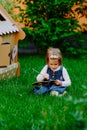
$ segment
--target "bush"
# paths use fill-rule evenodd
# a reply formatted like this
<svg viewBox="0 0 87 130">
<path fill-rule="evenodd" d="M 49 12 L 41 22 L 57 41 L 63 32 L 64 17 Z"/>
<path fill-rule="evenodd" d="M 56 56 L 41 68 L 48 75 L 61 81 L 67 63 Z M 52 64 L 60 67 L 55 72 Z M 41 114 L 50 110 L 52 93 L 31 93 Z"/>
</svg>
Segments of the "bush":
<svg viewBox="0 0 87 130">
<path fill-rule="evenodd" d="M 13 9 L 16 8 L 19 2 L 18 1 L 10 0 L 12 1 L 8 0 L 0 0 L 0 3 L 3 7 L 10 15 L 12 17 L 16 20 L 18 16 L 13 13 Z M 9 5 L 10 5 L 10 6 L 9 7 Z"/>
<path fill-rule="evenodd" d="M 78 3 L 80 4 L 80 7 L 82 7 L 81 3 L 82 5 L 83 0 L 80 0 L 77 2 L 77 0 L 69 1 L 71 0 L 60 1 L 55 0 L 57 1 L 50 0 L 52 1 L 46 0 L 42 1 L 37 0 L 27 1 L 24 3 L 28 5 L 27 6 L 26 12 L 21 15 L 23 19 L 24 18 L 25 18 L 29 20 L 29 24 L 27 24 L 24 30 L 28 35 L 30 39 L 32 39 L 39 49 L 43 48 L 42 49 L 46 48 L 50 46 L 58 47 L 65 51 L 66 52 L 70 53 L 71 55 L 75 55 L 75 56 L 79 54 L 85 53 L 83 46 L 82 47 L 84 40 L 83 41 L 83 37 L 80 36 L 82 35 L 81 31 L 75 31 L 77 30 L 81 30 L 81 28 L 78 23 L 79 22 L 75 19 L 75 15 L 72 9 L 73 5 L 76 3 Z M 81 45 L 80 48 L 75 49 L 74 43 L 75 41 L 76 46 Z M 77 10 L 79 14 L 80 13 L 82 8 L 78 8 Z M 74 42 L 72 39 L 72 38 L 74 38 Z M 31 25 L 30 23 L 31 20 Z M 26 28 L 27 27 L 29 28 Z"/>
</svg>

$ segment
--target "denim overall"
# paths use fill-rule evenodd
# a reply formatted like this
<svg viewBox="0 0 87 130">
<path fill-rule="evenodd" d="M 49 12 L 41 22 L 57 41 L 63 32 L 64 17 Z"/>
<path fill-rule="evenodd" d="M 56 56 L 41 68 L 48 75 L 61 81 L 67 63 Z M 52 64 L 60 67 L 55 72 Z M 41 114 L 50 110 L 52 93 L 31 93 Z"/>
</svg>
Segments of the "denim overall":
<svg viewBox="0 0 87 130">
<path fill-rule="evenodd" d="M 63 93 L 66 89 L 66 87 L 61 87 L 63 86 L 56 85 L 53 83 L 48 82 L 46 85 L 39 87 L 41 88 L 35 87 L 34 89 L 34 93 L 41 94 L 42 94 L 52 91 L 58 91 L 59 93 Z M 49 68 L 48 67 L 47 72 L 49 75 L 49 79 L 52 80 L 57 80 L 64 81 L 62 74 L 62 71 L 63 67 L 61 66 L 59 70 L 54 72 Z"/>
</svg>

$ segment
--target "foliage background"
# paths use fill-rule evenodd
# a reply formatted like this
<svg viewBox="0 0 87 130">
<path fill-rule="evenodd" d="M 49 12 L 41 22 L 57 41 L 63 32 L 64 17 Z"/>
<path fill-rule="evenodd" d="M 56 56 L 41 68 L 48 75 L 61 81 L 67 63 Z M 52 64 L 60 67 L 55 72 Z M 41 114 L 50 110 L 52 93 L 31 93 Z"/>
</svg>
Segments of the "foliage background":
<svg viewBox="0 0 87 130">
<path fill-rule="evenodd" d="M 83 13 L 82 10 L 82 3 L 85 1 L 81 0 L 68 0 L 62 1 L 64 0 L 57 1 L 59 0 L 52 1 L 46 0 L 42 1 L 36 0 L 28 1 L 27 1 L 24 3 L 28 5 L 27 6 L 26 12 L 21 14 L 22 18 L 27 18 L 31 21 L 31 25 L 29 21 L 29 28 L 24 28 L 24 30 L 26 33 L 28 37 L 27 38 L 34 41 L 34 42 L 38 48 L 40 48 L 41 51 L 50 46 L 58 47 L 65 53 L 76 56 L 79 55 L 79 56 L 82 54 L 86 54 L 85 45 L 84 47 L 85 38 L 82 34 L 80 24 L 79 26 L 78 21 L 75 17 L 75 14 L 72 7 L 73 7 L 75 3 L 81 5 L 75 10 L 79 13 L 77 14 Z M 28 24 L 25 26 L 28 27 Z"/>
<path fill-rule="evenodd" d="M 77 7 L 76 10 L 77 14 L 83 16 L 86 9 L 86 6 L 84 9 L 82 5 L 84 1 L 85 0 L 64 0 L 66 1 L 60 0 L 61 1 L 56 0 L 54 1 L 44 0 L 38 1 L 40 0 L 31 0 L 27 1 L 23 0 L 24 1 L 16 0 L 12 0 L 10 4 L 10 0 L 4 1 L 5 0 L 0 0 L 1 5 L 3 6 L 14 19 L 24 23 L 25 25 L 26 26 L 22 29 L 24 30 L 26 34 L 26 38 L 22 41 L 19 41 L 19 47 L 27 47 L 28 45 L 28 41 L 31 42 L 33 42 L 38 50 L 39 53 L 45 52 L 46 49 L 50 46 L 59 47 L 62 51 L 63 53 L 71 56 L 80 57 L 84 57 L 84 55 L 87 55 L 87 38 L 82 34 L 81 27 L 78 23 L 78 21 L 75 16 L 75 13 L 73 9 L 73 7 L 76 3 Z M 20 10 L 20 13 L 18 17 L 18 15 L 14 15 L 12 11 L 15 7 L 16 8 Z M 24 11 L 22 7 L 21 7 L 21 4 L 27 5 L 26 11 L 25 9 Z"/>
</svg>

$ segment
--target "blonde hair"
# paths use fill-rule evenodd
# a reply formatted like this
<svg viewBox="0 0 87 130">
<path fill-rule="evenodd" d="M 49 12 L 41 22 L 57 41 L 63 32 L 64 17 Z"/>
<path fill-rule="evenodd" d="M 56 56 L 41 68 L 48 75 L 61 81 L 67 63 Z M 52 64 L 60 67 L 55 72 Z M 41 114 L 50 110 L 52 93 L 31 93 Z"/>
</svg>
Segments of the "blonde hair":
<svg viewBox="0 0 87 130">
<path fill-rule="evenodd" d="M 59 65 L 62 65 L 62 54 L 59 48 L 48 47 L 50 48 L 47 49 L 46 58 L 46 63 L 48 64 L 49 63 L 49 59 L 58 59 Z"/>
</svg>

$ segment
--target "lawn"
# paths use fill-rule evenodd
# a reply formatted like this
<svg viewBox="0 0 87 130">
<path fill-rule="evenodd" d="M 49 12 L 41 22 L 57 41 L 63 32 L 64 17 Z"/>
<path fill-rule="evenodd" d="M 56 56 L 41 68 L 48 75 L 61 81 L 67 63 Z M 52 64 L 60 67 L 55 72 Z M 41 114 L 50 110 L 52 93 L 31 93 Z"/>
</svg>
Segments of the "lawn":
<svg viewBox="0 0 87 130">
<path fill-rule="evenodd" d="M 63 64 L 67 69 L 71 79 L 72 83 L 72 85 L 68 88 L 67 89 L 68 93 L 62 97 L 50 96 L 49 94 L 45 95 L 34 95 L 32 92 L 33 87 L 31 83 L 36 81 L 36 79 L 37 73 L 32 70 L 33 68 L 39 71 L 41 70 L 45 63 L 45 59 L 44 56 L 40 56 L 36 55 L 31 56 L 27 55 L 29 56 L 19 56 L 19 60 L 21 67 L 21 73 L 20 77 L 16 77 L 12 79 L 3 81 L 0 81 L 0 130 L 82 130 L 87 128 L 86 123 L 87 125 L 87 118 L 86 120 L 87 110 L 87 92 L 87 64 L 87 60 L 83 59 L 76 59 L 63 57 Z"/>
</svg>

